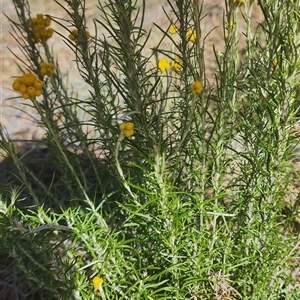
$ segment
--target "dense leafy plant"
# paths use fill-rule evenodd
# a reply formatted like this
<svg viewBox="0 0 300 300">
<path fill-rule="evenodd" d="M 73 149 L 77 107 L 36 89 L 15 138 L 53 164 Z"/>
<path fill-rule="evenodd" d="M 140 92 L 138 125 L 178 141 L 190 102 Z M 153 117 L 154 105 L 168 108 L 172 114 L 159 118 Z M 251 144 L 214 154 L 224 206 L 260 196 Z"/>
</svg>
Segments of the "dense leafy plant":
<svg viewBox="0 0 300 300">
<path fill-rule="evenodd" d="M 0 235 L 4 255 L 12 257 L 21 281 L 28 283 L 28 287 L 14 286 L 21 299 L 38 290 L 56 299 L 232 299 L 297 299 L 300 295 L 290 271 L 299 251 L 298 234 L 290 230 L 297 214 L 297 177 L 299 173 L 292 161 L 297 141 L 294 129 L 299 121 L 299 59 L 297 49 L 299 45 L 299 1 L 274 0 L 257 2 L 265 21 L 255 26 L 250 20 L 255 1 L 225 1 L 224 22 L 224 51 L 215 51 L 215 78 L 208 77 L 205 53 L 206 36 L 202 36 L 202 25 L 209 21 L 203 14 L 203 1 L 167 1 L 172 11 L 172 18 L 166 13 L 167 28 L 156 26 L 164 36 L 150 52 L 146 50 L 152 33 L 144 30 L 143 23 L 147 15 L 144 1 L 118 0 L 98 1 L 99 18 L 93 20 L 95 36 L 88 30 L 85 0 L 54 1 L 67 17 L 63 19 L 50 15 L 31 15 L 30 0 L 13 0 L 19 21 L 10 20 L 15 40 L 23 51 L 24 58 L 19 58 L 20 73 L 11 86 L 38 114 L 40 123 L 45 131 L 45 138 L 40 142 L 47 156 L 38 172 L 33 172 L 32 166 L 19 155 L 1 125 L 1 149 L 13 163 L 15 177 L 2 184 L 1 197 Z M 83 99 L 69 88 L 51 46 L 51 37 L 58 34 L 72 51 L 81 77 L 88 87 L 89 96 Z M 246 48 L 243 56 L 239 51 L 240 36 L 238 28 L 243 19 Z M 170 49 L 161 47 L 163 41 L 169 41 Z M 62 30 L 51 30 L 52 22 Z M 107 34 L 98 34 L 100 28 Z"/>
</svg>

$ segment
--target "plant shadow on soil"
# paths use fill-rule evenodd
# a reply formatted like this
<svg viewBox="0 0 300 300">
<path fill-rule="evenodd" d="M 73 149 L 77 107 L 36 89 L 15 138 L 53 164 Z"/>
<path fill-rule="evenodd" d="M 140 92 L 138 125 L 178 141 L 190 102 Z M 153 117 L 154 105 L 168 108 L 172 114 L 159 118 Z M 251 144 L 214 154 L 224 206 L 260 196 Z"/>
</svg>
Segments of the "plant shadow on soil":
<svg viewBox="0 0 300 300">
<path fill-rule="evenodd" d="M 2 227 L 12 229 L 0 233 L 3 245 L 0 250 L 0 298 L 7 300 L 23 299 L 38 300 L 46 299 L 55 300 L 60 299 L 59 295 L 62 291 L 61 286 L 68 287 L 68 294 L 73 290 L 66 278 L 57 279 L 56 274 L 51 275 L 51 269 L 55 269 L 55 261 L 64 257 L 63 252 L 67 250 L 65 243 L 72 243 L 72 238 L 69 231 L 60 231 L 55 235 L 52 230 L 43 230 L 38 234 L 29 234 L 22 221 L 22 216 L 18 213 L 13 217 L 7 217 L 0 209 Z M 19 211 L 23 214 L 37 212 L 42 205 L 44 212 L 50 211 L 59 214 L 64 210 L 71 208 L 79 208 L 83 212 L 88 205 L 80 191 L 73 180 L 72 174 L 62 166 L 61 162 L 55 157 L 49 148 L 45 146 L 43 141 L 32 141 L 17 146 L 18 152 L 17 156 L 24 173 L 28 185 L 32 190 L 39 202 L 37 205 L 32 196 L 22 181 L 22 176 L 12 158 L 6 157 L 0 163 L 0 192 L 2 196 L 2 201 L 8 205 L 12 202 L 13 191 L 18 191 L 19 195 L 12 205 L 14 211 Z M 94 164 L 97 169 L 98 182 L 96 178 L 95 171 L 91 166 L 90 158 L 81 153 L 77 155 L 70 151 L 65 151 L 67 157 L 79 179 L 84 183 L 85 190 L 95 206 L 101 206 L 101 213 L 110 228 L 115 228 L 122 224 L 125 217 L 122 213 L 118 203 L 123 201 L 122 194 L 122 187 L 108 162 L 94 158 Z M 36 274 L 44 273 L 43 267 L 50 271 L 48 275 L 57 287 L 55 292 L 42 284 L 30 279 L 23 270 L 29 270 L 37 263 Z M 7 239 L 13 240 L 16 246 L 14 251 L 14 245 L 5 245 Z M 66 220 L 61 220 L 58 226 L 67 227 Z M 99 188 L 99 179 L 102 184 Z M 61 266 L 61 261 L 56 264 Z M 40 245 L 33 248 L 32 245 Z M 60 276 L 64 277 L 61 271 Z M 43 266 L 42 270 L 39 266 Z"/>
<path fill-rule="evenodd" d="M 62 209 L 66 209 L 72 207 L 85 206 L 84 197 L 79 188 L 73 175 L 76 174 L 89 198 L 93 200 L 96 206 L 103 202 L 102 211 L 107 217 L 117 210 L 116 201 L 121 201 L 120 194 L 122 187 L 109 162 L 92 157 L 92 155 L 79 154 L 66 150 L 65 153 L 71 166 L 73 167 L 74 173 L 67 169 L 60 159 L 51 151 L 49 147 L 44 146 L 44 141 L 33 141 L 21 144 L 18 148 L 18 160 L 25 176 L 21 174 L 15 162 L 9 157 L 4 158 L 0 163 L 0 183 L 2 186 L 17 187 L 21 192 L 18 199 L 24 199 L 15 203 L 16 207 L 24 209 L 27 207 L 33 210 L 39 206 L 43 206 L 46 209 L 51 209 L 55 212 L 60 213 Z M 40 203 L 36 203 L 23 182 L 26 181 Z"/>
</svg>

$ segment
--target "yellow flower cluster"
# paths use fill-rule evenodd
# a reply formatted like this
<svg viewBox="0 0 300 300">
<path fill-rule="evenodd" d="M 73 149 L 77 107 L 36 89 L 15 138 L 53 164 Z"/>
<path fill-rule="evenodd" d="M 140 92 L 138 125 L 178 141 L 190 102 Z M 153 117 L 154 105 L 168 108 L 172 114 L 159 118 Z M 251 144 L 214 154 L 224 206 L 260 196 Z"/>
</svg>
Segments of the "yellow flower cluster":
<svg viewBox="0 0 300 300">
<path fill-rule="evenodd" d="M 128 121 L 123 123 L 119 125 L 119 127 L 122 135 L 126 137 L 131 137 L 134 133 L 134 123 Z"/>
<path fill-rule="evenodd" d="M 167 58 L 164 57 L 160 58 L 157 62 L 157 68 L 161 71 L 159 72 L 164 72 L 172 67 L 171 66 L 171 65 Z"/>
<path fill-rule="evenodd" d="M 167 58 L 163 57 L 157 61 L 157 67 L 162 73 L 166 71 L 172 67 L 172 68 L 175 72 L 179 72 L 182 68 L 183 64 L 182 60 L 178 57 L 175 57 L 174 61 L 172 62 L 170 62 Z"/>
<path fill-rule="evenodd" d="M 233 30 L 235 28 L 236 24 L 236 23 L 231 21 L 230 23 L 225 23 L 225 29 L 229 30 Z"/>
<path fill-rule="evenodd" d="M 196 34 L 195 30 L 191 29 L 189 29 L 186 33 L 186 39 L 188 43 L 194 43 L 196 39 Z"/>
<path fill-rule="evenodd" d="M 192 94 L 201 94 L 203 90 L 203 86 L 201 81 L 198 80 L 196 81 L 190 86 Z"/>
<path fill-rule="evenodd" d="M 245 3 L 246 2 L 248 1 L 246 0 L 233 0 L 233 3 L 237 5 L 241 5 Z"/>
<path fill-rule="evenodd" d="M 44 75 L 50 76 L 54 75 L 54 65 L 53 63 L 49 63 L 43 62 L 41 63 L 40 64 L 40 71 L 41 75 L 46 76 Z"/>
<path fill-rule="evenodd" d="M 79 40 L 79 36 L 78 29 L 74 29 L 74 31 L 73 29 L 69 35 L 69 39 L 75 43 L 76 44 L 78 44 Z M 89 31 L 85 30 L 85 36 L 86 40 L 90 39 L 91 36 L 90 35 Z"/>
<path fill-rule="evenodd" d="M 12 86 L 14 90 L 19 92 L 21 93 L 23 98 L 26 99 L 34 98 L 34 97 L 42 95 L 41 94 L 41 90 L 44 84 L 43 81 L 39 80 L 36 76 L 36 75 L 29 73 L 25 73 L 22 77 L 18 78 L 15 79 Z"/>
<path fill-rule="evenodd" d="M 236 23 L 232 22 L 228 23 L 225 23 L 225 26 L 224 26 L 226 30 L 225 34 L 225 38 L 227 39 L 229 35 L 229 32 L 231 32 L 235 29 L 236 25 Z"/>
<path fill-rule="evenodd" d="M 170 34 L 176 34 L 178 31 L 178 29 L 176 25 L 174 24 L 172 24 L 170 25 L 168 30 Z"/>
<path fill-rule="evenodd" d="M 172 67 L 172 68 L 175 72 L 179 72 L 182 68 L 183 67 L 183 63 L 181 59 L 179 57 L 175 57 Z"/>
<path fill-rule="evenodd" d="M 188 43 L 194 43 L 196 39 L 196 31 L 192 29 L 189 29 L 186 33 L 186 39 Z M 168 27 L 168 32 L 171 34 L 176 34 L 178 31 L 178 29 L 176 25 L 174 24 L 170 24 L 169 29 Z M 238 1 L 238 0 L 234 0 L 234 1 Z M 240 1 L 244 1 L 242 0 L 240 0 Z"/>
<path fill-rule="evenodd" d="M 37 13 L 36 18 L 32 18 L 29 22 L 29 27 L 33 29 L 34 38 L 34 42 L 37 43 L 46 43 L 48 39 L 52 37 L 53 33 L 53 29 L 51 28 L 46 28 L 50 26 L 51 20 L 49 17 L 44 17 L 44 15 L 42 14 L 38 14 Z"/>
<path fill-rule="evenodd" d="M 101 287 L 104 281 L 103 278 L 102 278 L 98 276 L 97 276 L 92 279 L 92 280 L 95 290 L 99 290 Z"/>
</svg>

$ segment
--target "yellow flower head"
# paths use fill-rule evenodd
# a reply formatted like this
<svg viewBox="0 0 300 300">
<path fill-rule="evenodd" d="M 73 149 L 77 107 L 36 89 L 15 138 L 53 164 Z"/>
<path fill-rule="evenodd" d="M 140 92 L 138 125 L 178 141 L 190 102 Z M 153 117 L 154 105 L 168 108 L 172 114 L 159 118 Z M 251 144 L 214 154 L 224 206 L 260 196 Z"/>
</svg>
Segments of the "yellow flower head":
<svg viewBox="0 0 300 300">
<path fill-rule="evenodd" d="M 36 17 L 36 21 L 39 23 L 43 23 L 44 19 L 43 16 L 44 18 L 43 14 L 39 13 L 41 14 L 37 14 Z"/>
<path fill-rule="evenodd" d="M 78 44 L 79 40 L 79 36 L 78 29 L 73 29 L 69 35 L 69 39 L 75 43 L 76 44 Z M 84 38 L 87 40 L 90 39 L 91 36 L 90 35 L 89 31 L 85 30 L 85 34 Z"/>
<path fill-rule="evenodd" d="M 30 73 L 27 73 L 23 74 L 23 75 L 21 79 L 23 84 L 27 85 L 25 86 L 29 86 L 33 85 L 33 84 L 36 79 L 36 75 Z"/>
<path fill-rule="evenodd" d="M 177 56 L 174 60 L 174 62 L 172 66 L 172 68 L 175 72 L 179 72 L 182 68 L 183 64 L 182 60 L 178 57 Z"/>
<path fill-rule="evenodd" d="M 27 87 L 27 92 L 26 90 L 27 94 L 31 97 L 34 97 L 36 92 L 36 90 L 34 86 L 31 86 Z"/>
<path fill-rule="evenodd" d="M 191 29 L 189 29 L 186 33 L 186 39 L 188 43 L 194 43 L 196 39 L 196 34 L 195 30 Z"/>
<path fill-rule="evenodd" d="M 97 276 L 92 279 L 92 280 L 95 290 L 99 290 L 101 287 L 104 281 L 103 278 L 102 278 L 98 276 Z"/>
<path fill-rule="evenodd" d="M 19 91 L 20 86 L 23 84 L 21 78 L 16 78 L 14 81 L 12 86 L 15 91 Z"/>
<path fill-rule="evenodd" d="M 21 93 L 22 93 L 22 94 L 27 92 L 27 88 L 25 84 L 21 84 L 19 87 L 18 91 Z"/>
<path fill-rule="evenodd" d="M 230 23 L 225 23 L 225 29 L 229 30 L 233 30 L 235 28 L 236 24 L 236 23 L 231 21 Z"/>
<path fill-rule="evenodd" d="M 232 22 L 228 23 L 225 23 L 225 26 L 224 26 L 226 30 L 225 34 L 225 38 L 227 39 L 229 35 L 229 32 L 231 32 L 235 29 L 236 25 L 236 23 Z"/>
<path fill-rule="evenodd" d="M 190 86 L 192 94 L 201 94 L 203 90 L 203 86 L 201 81 L 198 80 L 196 81 Z"/>
<path fill-rule="evenodd" d="M 127 121 L 119 125 L 120 130 L 122 135 L 126 137 L 131 137 L 134 133 L 134 123 L 132 122 Z"/>
<path fill-rule="evenodd" d="M 41 90 L 40 89 L 36 89 L 35 94 L 35 96 L 40 96 L 41 94 Z"/>
<path fill-rule="evenodd" d="M 53 36 L 53 32 L 54 32 L 52 28 L 48 28 L 47 30 L 46 28 L 44 35 L 44 39 L 46 40 L 52 37 Z"/>
<path fill-rule="evenodd" d="M 36 79 L 33 84 L 33 85 L 36 89 L 37 90 L 41 90 L 41 89 L 43 86 L 44 85 L 43 81 L 42 81 L 38 79 Z"/>
<path fill-rule="evenodd" d="M 272 63 L 273 67 L 276 67 L 278 63 L 278 61 L 276 57 L 272 60 Z"/>
<path fill-rule="evenodd" d="M 176 34 L 178 31 L 178 29 L 176 25 L 175 24 L 171 24 L 169 27 L 168 32 L 171 34 Z"/>
<path fill-rule="evenodd" d="M 43 21 L 44 21 L 44 26 L 46 27 L 50 26 L 51 20 L 49 17 L 45 17 Z"/>
<path fill-rule="evenodd" d="M 170 62 L 166 59 L 168 58 L 163 57 L 159 59 L 157 63 L 157 67 L 161 72 L 165 72 L 167 70 L 171 67 Z"/>
<path fill-rule="evenodd" d="M 23 99 L 27 100 L 30 99 L 30 95 L 29 94 L 25 92 L 26 93 L 22 93 L 22 95 Z"/>
</svg>

